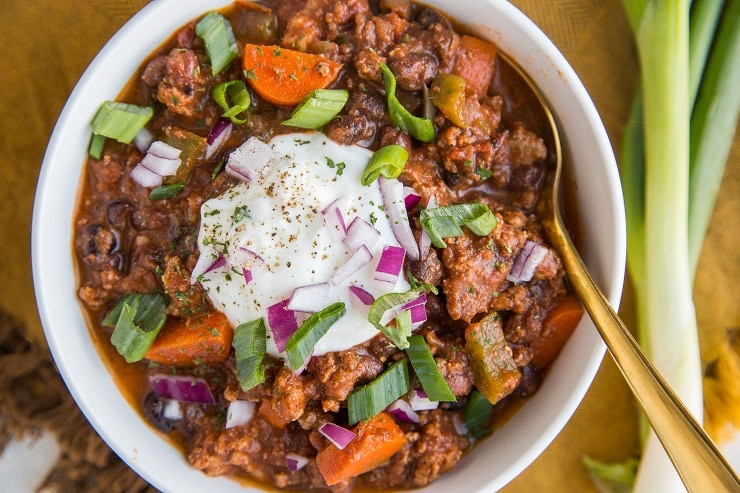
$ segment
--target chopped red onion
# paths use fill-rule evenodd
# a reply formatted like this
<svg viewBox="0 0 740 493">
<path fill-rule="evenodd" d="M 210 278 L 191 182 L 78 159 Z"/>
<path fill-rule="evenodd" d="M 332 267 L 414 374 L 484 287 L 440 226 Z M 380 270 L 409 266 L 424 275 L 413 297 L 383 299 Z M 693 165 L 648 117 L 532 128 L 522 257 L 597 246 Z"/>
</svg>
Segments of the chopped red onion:
<svg viewBox="0 0 740 493">
<path fill-rule="evenodd" d="M 233 127 L 229 119 L 220 118 L 211 130 L 206 140 L 207 144 L 205 158 L 209 160 L 220 150 L 223 145 L 229 138 L 232 132 Z"/>
<path fill-rule="evenodd" d="M 284 352 L 286 344 L 291 335 L 298 329 L 298 324 L 295 312 L 287 308 L 290 299 L 285 299 L 267 308 L 267 322 L 278 352 Z"/>
<path fill-rule="evenodd" d="M 403 186 L 404 196 L 404 203 L 407 211 L 411 210 L 417 205 L 418 205 L 421 200 L 422 196 L 418 193 L 411 187 Z"/>
<path fill-rule="evenodd" d="M 399 181 L 395 179 L 388 179 L 381 176 L 377 179 L 379 187 L 392 230 L 398 242 L 406 251 L 409 257 L 413 260 L 419 260 L 419 249 L 410 226 L 403 196 L 403 184 Z"/>
<path fill-rule="evenodd" d="M 250 267 L 256 265 L 264 265 L 265 263 L 263 258 L 259 255 L 253 251 L 243 247 L 239 247 L 232 253 L 231 258 L 231 263 L 238 266 L 245 267 Z"/>
<path fill-rule="evenodd" d="M 426 208 L 429 209 L 433 209 L 438 207 L 438 203 L 435 196 L 432 194 L 428 199 Z"/>
<path fill-rule="evenodd" d="M 418 244 L 420 254 L 420 258 L 425 258 L 431 247 L 431 239 L 425 229 L 421 227 Z M 431 195 L 427 203 L 427 209 L 432 209 L 438 206 L 434 195 Z"/>
<path fill-rule="evenodd" d="M 426 308 L 424 304 L 419 304 L 421 305 L 416 305 L 409 308 L 408 309 L 411 315 L 412 328 L 416 328 L 423 324 L 427 319 L 427 315 Z"/>
<path fill-rule="evenodd" d="M 459 436 L 466 436 L 469 430 L 463 418 L 459 413 L 455 413 L 452 418 L 454 427 Z"/>
<path fill-rule="evenodd" d="M 239 426 L 243 426 L 250 422 L 254 415 L 256 406 L 254 402 L 241 400 L 231 401 L 228 407 L 225 428 L 228 429 Z"/>
<path fill-rule="evenodd" d="M 319 283 L 311 285 L 303 286 L 295 288 L 287 306 L 289 310 L 308 313 L 314 313 L 319 311 L 326 307 L 326 303 L 332 286 L 328 283 Z"/>
<path fill-rule="evenodd" d="M 368 222 L 358 217 L 355 217 L 347 229 L 346 235 L 342 240 L 343 244 L 347 247 L 350 252 L 355 253 L 363 244 L 369 249 L 373 249 L 380 237 L 380 235 L 376 229 Z"/>
<path fill-rule="evenodd" d="M 373 295 L 364 289 L 357 286 L 352 285 L 348 287 L 350 294 L 350 302 L 353 308 L 360 313 L 367 316 L 375 299 Z"/>
<path fill-rule="evenodd" d="M 420 258 L 425 258 L 429 251 L 431 246 L 431 239 L 426 231 L 421 227 L 419 238 L 418 246 L 420 254 Z"/>
<path fill-rule="evenodd" d="M 207 383 L 204 379 L 185 375 L 174 375 L 158 373 L 149 375 L 149 382 L 151 388 L 157 396 L 167 399 L 172 399 L 183 402 L 187 402 L 209 404 L 215 403 L 215 400 Z"/>
<path fill-rule="evenodd" d="M 228 263 L 226 258 L 223 256 L 219 256 L 211 265 L 206 271 L 205 273 L 208 273 L 220 268 L 227 266 Z"/>
<path fill-rule="evenodd" d="M 401 247 L 390 245 L 385 245 L 382 251 L 380 259 L 374 273 L 374 279 L 377 280 L 395 284 L 402 271 L 405 257 L 405 250 Z"/>
<path fill-rule="evenodd" d="M 181 153 L 181 150 L 162 141 L 157 140 L 151 143 L 147 151 L 147 154 L 170 160 L 174 160 L 178 159 Z"/>
<path fill-rule="evenodd" d="M 400 313 L 406 310 L 412 309 L 418 306 L 422 306 L 423 308 L 426 301 L 426 294 L 422 294 L 410 302 L 404 304 L 400 304 L 389 307 L 381 316 L 379 322 L 382 325 L 386 325 Z M 412 319 L 414 315 L 414 312 L 412 312 Z"/>
<path fill-rule="evenodd" d="M 147 153 L 140 163 L 143 166 L 150 171 L 163 177 L 175 175 L 181 164 L 181 160 L 179 158 L 173 159 L 161 157 L 150 153 Z"/>
<path fill-rule="evenodd" d="M 383 312 L 378 323 L 384 326 L 388 324 L 391 320 L 395 319 L 398 314 L 406 310 L 405 305 L 399 304 L 391 306 Z"/>
<path fill-rule="evenodd" d="M 140 152 L 145 153 L 153 141 L 154 137 L 152 133 L 144 126 L 136 135 L 133 142 L 136 147 Z"/>
<path fill-rule="evenodd" d="M 141 164 L 137 164 L 130 172 L 130 176 L 132 180 L 143 187 L 150 188 L 156 187 L 161 185 L 163 181 L 162 176 L 152 172 Z"/>
<path fill-rule="evenodd" d="M 221 256 L 216 249 L 211 245 L 203 245 L 200 250 L 200 255 L 191 273 L 190 281 L 191 285 L 198 281 L 199 277 L 207 272 L 215 261 Z"/>
<path fill-rule="evenodd" d="M 308 463 L 309 459 L 306 457 L 293 453 L 288 453 L 285 458 L 286 460 L 286 465 L 287 469 L 291 472 L 295 472 L 301 469 Z"/>
<path fill-rule="evenodd" d="M 418 297 L 411 301 L 405 304 L 400 308 L 405 309 L 409 309 L 416 306 L 420 305 L 424 305 L 427 301 L 427 298 L 426 293 L 421 293 Z"/>
<path fill-rule="evenodd" d="M 515 259 L 510 272 L 507 276 L 507 280 L 515 283 L 522 282 L 526 282 L 531 280 L 537 268 L 548 253 L 548 249 L 542 245 L 527 239 L 524 246 Z"/>
<path fill-rule="evenodd" d="M 340 197 L 334 201 L 321 212 L 323 216 L 326 224 L 335 239 L 340 240 L 346 236 L 347 232 L 347 221 L 346 216 L 350 203 L 348 197 Z"/>
<path fill-rule="evenodd" d="M 344 449 L 356 435 L 352 431 L 330 422 L 326 422 L 319 427 L 318 431 L 333 444 L 340 449 Z"/>
<path fill-rule="evenodd" d="M 256 180 L 261 175 L 268 175 L 271 169 L 270 164 L 274 157 L 275 152 L 272 148 L 255 137 L 251 137 L 239 147 L 230 153 L 226 164 L 225 170 L 234 177 L 244 180 L 251 181 Z"/>
<path fill-rule="evenodd" d="M 366 306 L 370 306 L 374 303 L 375 299 L 373 295 L 364 289 L 353 285 L 348 288 L 353 296 L 351 298 L 352 300 L 356 299 L 360 303 Z"/>
<path fill-rule="evenodd" d="M 437 409 L 439 402 L 429 400 L 426 393 L 423 389 L 419 388 L 413 388 L 409 393 L 409 402 L 412 409 L 416 411 L 425 410 L 430 410 Z"/>
<path fill-rule="evenodd" d="M 254 252 L 243 247 L 239 247 L 231 256 L 230 260 L 230 264 L 238 268 L 241 268 L 246 284 L 249 284 L 256 276 L 258 277 L 264 275 L 268 270 L 264 259 Z"/>
<path fill-rule="evenodd" d="M 139 164 L 131 171 L 130 176 L 139 184 L 145 187 L 152 187 L 161 185 L 162 181 L 161 177 L 174 175 L 181 164 L 179 157 L 181 151 L 180 150 L 161 141 L 155 141 L 150 144 L 146 154 Z M 152 176 L 156 174 L 159 178 Z"/>
<path fill-rule="evenodd" d="M 419 415 L 411 407 L 409 403 L 402 399 L 398 399 L 391 404 L 387 409 L 387 412 L 397 420 L 409 423 L 419 423 L 420 419 Z"/>
<path fill-rule="evenodd" d="M 361 245 L 347 261 L 336 270 L 330 281 L 332 285 L 340 285 L 352 275 L 370 262 L 373 258 L 371 253 L 365 245 Z"/>
<path fill-rule="evenodd" d="M 164 404 L 162 412 L 162 416 L 169 421 L 179 421 L 183 416 L 182 406 L 180 402 L 176 400 L 166 399 L 168 400 L 164 400 Z"/>
</svg>

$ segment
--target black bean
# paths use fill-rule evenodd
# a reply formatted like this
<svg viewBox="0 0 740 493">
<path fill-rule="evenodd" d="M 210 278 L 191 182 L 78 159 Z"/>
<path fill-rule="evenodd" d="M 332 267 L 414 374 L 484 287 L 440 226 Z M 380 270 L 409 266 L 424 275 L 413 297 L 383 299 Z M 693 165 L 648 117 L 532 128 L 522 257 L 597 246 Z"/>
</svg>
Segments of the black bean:
<svg viewBox="0 0 740 493">
<path fill-rule="evenodd" d="M 161 399 L 151 391 L 146 397 L 143 404 L 143 411 L 146 418 L 154 427 L 163 432 L 168 433 L 174 429 L 176 423 L 167 419 L 164 415 L 165 401 Z"/>
<path fill-rule="evenodd" d="M 536 189 L 542 175 L 542 170 L 538 167 L 527 165 L 521 165 L 512 169 L 509 185 L 512 190 L 522 192 L 533 189 Z"/>
<path fill-rule="evenodd" d="M 419 14 L 417 21 L 423 26 L 428 28 L 435 24 L 439 24 L 448 29 L 452 29 L 452 26 L 448 19 L 441 13 L 434 9 L 430 8 L 424 8 Z"/>
</svg>

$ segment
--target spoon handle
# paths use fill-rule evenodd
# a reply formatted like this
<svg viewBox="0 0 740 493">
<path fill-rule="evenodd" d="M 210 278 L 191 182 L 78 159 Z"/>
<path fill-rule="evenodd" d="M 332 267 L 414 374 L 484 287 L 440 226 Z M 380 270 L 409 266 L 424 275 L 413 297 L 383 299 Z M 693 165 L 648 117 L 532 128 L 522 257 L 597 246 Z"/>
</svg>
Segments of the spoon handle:
<svg viewBox="0 0 740 493">
<path fill-rule="evenodd" d="M 641 405 L 652 427 L 678 472 L 689 492 L 740 492 L 740 480 L 705 431 L 647 358 L 639 345 L 594 282 L 569 238 L 566 234 L 557 236 L 568 245 L 557 245 L 572 284 L 634 394 Z"/>
</svg>

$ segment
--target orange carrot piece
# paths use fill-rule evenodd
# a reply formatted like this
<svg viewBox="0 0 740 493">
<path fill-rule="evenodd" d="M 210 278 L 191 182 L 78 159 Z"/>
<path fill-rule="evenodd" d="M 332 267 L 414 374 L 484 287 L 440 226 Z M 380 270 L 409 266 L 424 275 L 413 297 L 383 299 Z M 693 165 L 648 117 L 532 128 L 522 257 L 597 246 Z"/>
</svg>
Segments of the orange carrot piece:
<svg viewBox="0 0 740 493">
<path fill-rule="evenodd" d="M 382 412 L 372 418 L 357 425 L 352 430 L 356 435 L 343 450 L 332 444 L 320 451 L 316 457 L 317 467 L 329 486 L 336 484 L 374 469 L 390 458 L 406 444 L 405 435 L 389 414 Z"/>
<path fill-rule="evenodd" d="M 543 323 L 541 335 L 530 346 L 533 352 L 533 365 L 539 369 L 544 369 L 554 360 L 581 319 L 584 310 L 575 296 L 568 295 L 548 313 Z"/>
<path fill-rule="evenodd" d="M 286 419 L 275 410 L 272 400 L 263 400 L 258 409 L 258 414 L 276 428 L 283 429 L 290 421 Z"/>
<path fill-rule="evenodd" d="M 460 44 L 456 53 L 452 73 L 465 79 L 467 84 L 467 89 L 478 96 L 482 96 L 486 94 L 494 73 L 497 50 L 496 45 L 492 43 L 473 36 L 463 35 Z"/>
<path fill-rule="evenodd" d="M 229 356 L 233 335 L 233 329 L 225 315 L 216 310 L 205 315 L 184 319 L 170 318 L 163 328 L 146 354 L 145 358 L 157 363 L 176 366 L 191 366 L 199 364 L 217 364 L 222 362 Z"/>
<path fill-rule="evenodd" d="M 247 81 L 254 91 L 267 101 L 276 105 L 293 106 L 299 103 L 313 90 L 326 88 L 336 79 L 344 65 L 319 55 L 306 53 L 288 49 L 273 45 L 269 46 L 247 44 L 244 49 L 243 62 L 243 67 Z"/>
</svg>

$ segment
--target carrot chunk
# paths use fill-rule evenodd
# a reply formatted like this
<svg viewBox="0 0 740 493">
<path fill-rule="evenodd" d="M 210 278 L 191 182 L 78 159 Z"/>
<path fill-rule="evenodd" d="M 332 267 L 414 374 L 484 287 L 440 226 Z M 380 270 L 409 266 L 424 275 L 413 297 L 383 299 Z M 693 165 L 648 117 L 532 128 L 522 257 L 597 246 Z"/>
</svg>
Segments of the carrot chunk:
<svg viewBox="0 0 740 493">
<path fill-rule="evenodd" d="M 157 363 L 176 366 L 191 366 L 199 364 L 206 364 L 211 365 L 223 362 L 229 356 L 233 334 L 233 329 L 225 315 L 216 310 L 205 315 L 184 319 L 170 318 L 161 331 L 146 354 L 145 358 Z"/>
<path fill-rule="evenodd" d="M 356 435 L 343 450 L 331 444 L 316 455 L 317 467 L 329 486 L 336 484 L 374 469 L 390 458 L 404 446 L 406 442 L 405 435 L 389 414 L 382 412 L 372 418 L 357 425 L 352 430 Z"/>
<path fill-rule="evenodd" d="M 267 399 L 262 401 L 258 409 L 258 414 L 275 427 L 281 429 L 285 428 L 290 421 L 277 412 L 274 407 L 272 399 Z"/>
<path fill-rule="evenodd" d="M 550 310 L 543 322 L 542 331 L 539 337 L 530 346 L 533 352 L 533 358 L 532 362 L 537 369 L 544 369 L 553 361 L 581 319 L 583 312 L 583 308 L 575 296 L 567 295 L 560 303 Z"/>
<path fill-rule="evenodd" d="M 467 84 L 467 89 L 478 96 L 482 96 L 486 94 L 494 73 L 497 48 L 495 44 L 485 41 L 473 36 L 463 35 L 458 49 L 456 53 L 452 73 L 465 79 Z"/>
<path fill-rule="evenodd" d="M 243 60 L 243 67 L 247 81 L 254 91 L 267 101 L 276 105 L 293 106 L 299 104 L 311 90 L 327 88 L 338 76 L 344 65 L 322 56 L 283 48 L 275 45 L 267 46 L 247 44 L 244 51 Z"/>
</svg>

